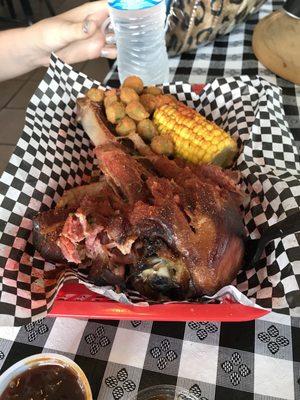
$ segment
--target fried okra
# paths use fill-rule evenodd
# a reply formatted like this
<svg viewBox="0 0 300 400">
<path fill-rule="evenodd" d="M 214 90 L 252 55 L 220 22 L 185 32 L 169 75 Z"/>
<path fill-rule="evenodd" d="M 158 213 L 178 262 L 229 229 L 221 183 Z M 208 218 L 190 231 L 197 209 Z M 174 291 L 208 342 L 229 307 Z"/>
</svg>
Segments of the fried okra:
<svg viewBox="0 0 300 400">
<path fill-rule="evenodd" d="M 91 100 L 95 102 L 102 102 L 104 98 L 104 90 L 97 88 L 92 88 L 87 91 L 86 96 Z"/>
<path fill-rule="evenodd" d="M 174 151 L 174 146 L 172 141 L 169 137 L 164 135 L 159 135 L 161 136 L 154 136 L 154 137 L 151 142 L 151 149 L 157 154 L 169 156 L 173 155 Z"/>
<path fill-rule="evenodd" d="M 153 86 L 148 86 L 143 89 L 143 93 L 146 94 L 150 94 L 155 96 L 158 95 L 162 94 L 162 90 L 160 88 Z"/>
<path fill-rule="evenodd" d="M 141 94 L 143 90 L 144 86 L 143 82 L 139 77 L 135 76 L 128 76 L 124 81 L 122 87 L 129 87 L 133 89 L 137 94 Z"/>
<path fill-rule="evenodd" d="M 108 121 L 109 121 L 114 124 L 117 124 L 125 115 L 125 110 L 124 105 L 120 102 L 115 101 L 107 107 L 106 108 L 106 114 Z"/>
<path fill-rule="evenodd" d="M 146 110 L 148 112 L 151 114 L 155 111 L 157 103 L 156 101 L 156 97 L 154 95 L 150 94 L 142 94 L 140 97 L 140 101 Z"/>
<path fill-rule="evenodd" d="M 116 132 L 121 136 L 126 136 L 130 134 L 131 133 L 135 132 L 136 128 L 136 124 L 135 124 L 134 120 L 127 116 L 124 116 L 119 122 L 116 127 Z"/>
<path fill-rule="evenodd" d="M 128 104 L 133 101 L 138 101 L 139 99 L 139 97 L 135 90 L 129 87 L 122 87 L 120 91 L 120 98 L 123 103 Z"/>
<path fill-rule="evenodd" d="M 141 121 L 149 117 L 149 113 L 145 110 L 144 106 L 138 101 L 133 101 L 126 106 L 126 114 L 131 118 L 136 121 Z"/>
<path fill-rule="evenodd" d="M 157 131 L 155 126 L 151 120 L 149 119 L 145 119 L 141 121 L 139 121 L 137 127 L 137 131 L 142 138 L 147 141 L 151 141 L 156 134 L 157 136 Z"/>
</svg>

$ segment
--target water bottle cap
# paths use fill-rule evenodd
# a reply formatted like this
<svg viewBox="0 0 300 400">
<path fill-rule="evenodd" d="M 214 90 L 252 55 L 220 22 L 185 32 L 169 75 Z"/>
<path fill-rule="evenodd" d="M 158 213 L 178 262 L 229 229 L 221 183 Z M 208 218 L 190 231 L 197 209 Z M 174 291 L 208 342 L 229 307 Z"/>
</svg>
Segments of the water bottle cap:
<svg viewBox="0 0 300 400">
<path fill-rule="evenodd" d="M 164 0 L 109 0 L 108 3 L 110 7 L 120 10 L 141 10 L 152 7 L 158 5 L 162 1 Z"/>
</svg>

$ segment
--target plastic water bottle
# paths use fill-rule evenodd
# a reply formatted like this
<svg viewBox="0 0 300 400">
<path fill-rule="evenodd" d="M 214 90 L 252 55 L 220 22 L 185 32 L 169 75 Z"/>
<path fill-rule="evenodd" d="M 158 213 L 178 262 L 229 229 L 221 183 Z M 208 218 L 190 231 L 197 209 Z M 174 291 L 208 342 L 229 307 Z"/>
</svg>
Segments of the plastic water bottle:
<svg viewBox="0 0 300 400">
<path fill-rule="evenodd" d="M 165 41 L 165 29 L 166 9 L 165 0 L 109 0 L 110 17 L 115 34 L 118 53 L 117 59 L 120 83 L 122 83 L 127 76 L 136 75 L 140 77 L 146 85 L 152 85 L 165 83 L 169 81 L 169 73 L 168 58 Z"/>
</svg>

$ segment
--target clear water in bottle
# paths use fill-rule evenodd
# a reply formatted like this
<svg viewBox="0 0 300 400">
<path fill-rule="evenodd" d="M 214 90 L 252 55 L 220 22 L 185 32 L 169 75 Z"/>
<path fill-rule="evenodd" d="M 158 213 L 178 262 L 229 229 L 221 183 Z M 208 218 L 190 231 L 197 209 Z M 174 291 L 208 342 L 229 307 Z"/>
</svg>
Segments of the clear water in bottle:
<svg viewBox="0 0 300 400">
<path fill-rule="evenodd" d="M 162 84 L 169 81 L 169 73 L 168 58 L 165 41 L 165 29 L 166 9 L 165 0 L 109 0 L 110 16 L 115 33 L 118 53 L 117 59 L 120 82 L 123 82 L 126 77 L 130 75 L 136 75 L 140 77 L 146 85 Z"/>
</svg>

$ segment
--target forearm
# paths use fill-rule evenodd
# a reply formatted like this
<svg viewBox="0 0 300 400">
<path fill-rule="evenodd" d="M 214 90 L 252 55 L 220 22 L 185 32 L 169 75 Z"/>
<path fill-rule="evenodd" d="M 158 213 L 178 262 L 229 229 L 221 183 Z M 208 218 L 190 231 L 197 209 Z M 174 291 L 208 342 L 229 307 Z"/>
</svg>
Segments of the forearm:
<svg viewBox="0 0 300 400">
<path fill-rule="evenodd" d="M 36 44 L 34 28 L 30 27 L 23 28 L 19 28 L 0 32 L 0 81 L 12 78 L 30 71 L 40 66 L 42 62 L 40 51 Z"/>
</svg>

